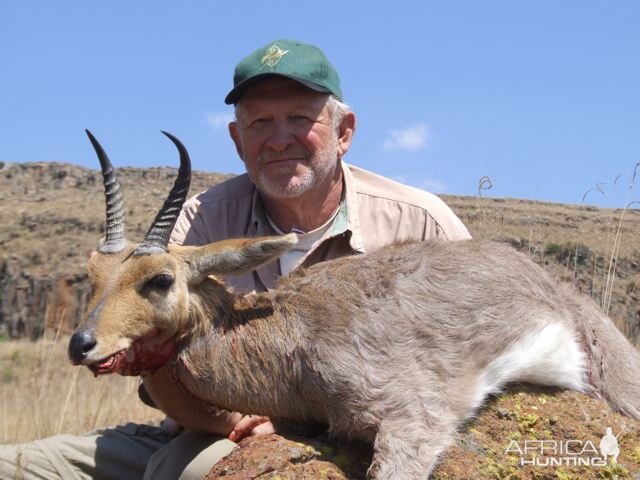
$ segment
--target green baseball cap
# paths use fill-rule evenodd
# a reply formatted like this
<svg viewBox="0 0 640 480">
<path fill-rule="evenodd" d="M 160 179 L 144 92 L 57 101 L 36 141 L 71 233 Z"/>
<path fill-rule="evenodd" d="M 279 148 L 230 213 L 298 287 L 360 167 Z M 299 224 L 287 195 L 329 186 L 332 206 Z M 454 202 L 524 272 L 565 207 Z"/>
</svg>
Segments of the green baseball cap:
<svg viewBox="0 0 640 480">
<path fill-rule="evenodd" d="M 254 52 L 245 58 L 236 66 L 234 74 L 234 87 L 225 98 L 225 104 L 236 104 L 247 89 L 262 79 L 272 76 L 283 76 L 294 80 L 315 91 L 331 94 L 342 101 L 342 93 L 338 74 L 321 50 L 315 46 L 292 40 L 281 39 L 270 43 Z"/>
</svg>

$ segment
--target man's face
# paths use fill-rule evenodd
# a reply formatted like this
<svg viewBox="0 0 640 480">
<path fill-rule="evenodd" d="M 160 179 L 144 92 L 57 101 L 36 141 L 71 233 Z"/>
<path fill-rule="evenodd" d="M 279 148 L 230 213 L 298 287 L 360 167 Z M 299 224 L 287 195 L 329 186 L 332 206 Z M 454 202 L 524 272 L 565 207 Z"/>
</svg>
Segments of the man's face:
<svg viewBox="0 0 640 480">
<path fill-rule="evenodd" d="M 251 179 L 265 196 L 277 199 L 295 198 L 332 178 L 338 166 L 337 158 L 343 153 L 339 141 L 339 127 L 333 125 L 332 117 L 327 104 L 328 96 L 308 89 L 294 81 L 282 78 L 267 79 L 252 87 L 243 95 L 236 110 L 238 119 L 230 125 L 230 132 Z"/>
</svg>

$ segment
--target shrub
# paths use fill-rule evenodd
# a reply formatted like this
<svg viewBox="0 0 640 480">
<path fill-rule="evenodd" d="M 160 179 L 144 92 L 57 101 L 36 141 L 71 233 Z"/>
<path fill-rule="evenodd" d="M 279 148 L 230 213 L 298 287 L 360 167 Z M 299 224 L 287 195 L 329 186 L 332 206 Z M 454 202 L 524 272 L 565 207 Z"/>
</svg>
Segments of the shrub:
<svg viewBox="0 0 640 480">
<path fill-rule="evenodd" d="M 17 377 L 16 376 L 15 372 L 11 369 L 9 368 L 5 368 L 0 374 L 0 382 L 3 383 L 9 383 L 15 381 Z"/>
<path fill-rule="evenodd" d="M 562 251 L 562 247 L 560 244 L 551 242 L 552 243 L 548 243 L 545 247 L 544 254 L 547 255 L 557 255 Z"/>
<path fill-rule="evenodd" d="M 544 251 L 545 255 L 555 256 L 558 262 L 563 263 L 571 262 L 570 263 L 575 262 L 580 265 L 585 264 L 588 259 L 593 256 L 591 249 L 585 245 L 580 243 L 573 243 L 571 242 L 562 244 L 552 243 L 547 244 Z"/>
</svg>

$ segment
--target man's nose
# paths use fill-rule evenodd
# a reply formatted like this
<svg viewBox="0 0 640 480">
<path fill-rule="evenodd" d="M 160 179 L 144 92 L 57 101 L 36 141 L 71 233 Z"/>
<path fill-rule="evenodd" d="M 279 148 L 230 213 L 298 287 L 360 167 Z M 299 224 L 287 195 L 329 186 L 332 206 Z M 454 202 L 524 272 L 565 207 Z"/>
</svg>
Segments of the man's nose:
<svg viewBox="0 0 640 480">
<path fill-rule="evenodd" d="M 295 143 L 295 137 L 289 125 L 284 122 L 274 124 L 266 142 L 266 146 L 277 152 L 284 152 L 289 147 Z"/>
</svg>

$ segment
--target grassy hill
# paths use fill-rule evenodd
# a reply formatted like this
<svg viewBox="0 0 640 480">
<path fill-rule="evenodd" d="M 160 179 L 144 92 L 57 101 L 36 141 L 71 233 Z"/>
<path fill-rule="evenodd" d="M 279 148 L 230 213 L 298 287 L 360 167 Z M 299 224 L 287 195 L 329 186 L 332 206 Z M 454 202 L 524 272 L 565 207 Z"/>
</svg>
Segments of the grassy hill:
<svg viewBox="0 0 640 480">
<path fill-rule="evenodd" d="M 96 170 L 60 163 L 26 163 L 22 164 L 1 164 L 0 173 L 0 332 L 9 333 L 9 323 L 26 322 L 25 334 L 39 334 L 38 325 L 45 321 L 72 324 L 80 316 L 87 290 L 84 274 L 87 255 L 96 247 L 104 228 L 104 200 L 100 173 Z M 444 196 L 445 200 L 466 224 L 474 237 L 504 241 L 525 252 L 561 278 L 574 282 L 607 310 L 626 334 L 635 339 L 640 336 L 640 210 L 604 209 L 512 199 Z M 149 169 L 123 168 L 117 170 L 125 196 L 127 233 L 130 240 L 141 240 L 175 179 L 176 169 L 162 167 Z M 194 171 L 191 193 L 196 193 L 230 176 Z"/>
</svg>

